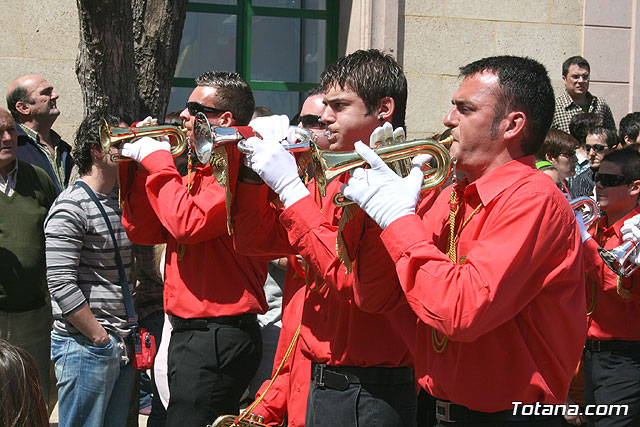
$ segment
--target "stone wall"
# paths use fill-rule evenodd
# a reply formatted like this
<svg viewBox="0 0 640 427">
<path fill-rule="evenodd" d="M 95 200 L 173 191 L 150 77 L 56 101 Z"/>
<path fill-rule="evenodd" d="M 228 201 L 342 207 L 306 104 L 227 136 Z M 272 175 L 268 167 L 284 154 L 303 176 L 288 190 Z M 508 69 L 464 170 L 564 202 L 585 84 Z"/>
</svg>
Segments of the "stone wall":
<svg viewBox="0 0 640 427">
<path fill-rule="evenodd" d="M 459 67 L 482 57 L 507 54 L 533 57 L 545 65 L 549 71 L 556 91 L 564 89 L 561 79 L 561 63 L 569 56 L 583 54 L 583 0 L 494 0 L 490 1 L 472 0 L 406 0 L 400 18 L 404 23 L 404 37 L 399 56 L 403 64 L 409 85 L 409 97 L 407 113 L 408 138 L 414 138 L 426 136 L 444 129 L 442 122 L 451 107 L 451 98 L 459 83 L 457 76 Z"/>
<path fill-rule="evenodd" d="M 3 0 L 3 12 L 0 16 L 0 27 L 4 28 L 3 41 L 0 45 L 0 67 L 3 71 L 0 75 L 0 92 L 2 96 L 1 106 L 6 109 L 6 89 L 9 83 L 18 76 L 26 74 L 38 74 L 48 80 L 59 95 L 58 106 L 62 112 L 53 127 L 67 141 L 72 143 L 75 130 L 82 119 L 83 111 L 83 103 L 81 91 L 75 73 L 75 61 L 78 49 L 79 33 L 77 8 L 75 0 Z"/>
</svg>

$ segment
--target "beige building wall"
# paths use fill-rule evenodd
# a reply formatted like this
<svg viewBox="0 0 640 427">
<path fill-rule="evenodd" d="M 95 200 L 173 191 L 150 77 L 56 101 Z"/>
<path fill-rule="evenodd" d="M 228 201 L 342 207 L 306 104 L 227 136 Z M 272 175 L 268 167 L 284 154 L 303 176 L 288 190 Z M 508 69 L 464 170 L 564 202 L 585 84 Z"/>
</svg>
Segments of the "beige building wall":
<svg viewBox="0 0 640 427">
<path fill-rule="evenodd" d="M 545 65 L 550 72 L 556 91 L 563 89 L 561 78 L 561 64 L 565 58 L 582 53 L 583 13 L 583 0 L 495 0 L 491 1 L 469 0 L 406 0 L 402 16 L 405 28 L 402 60 L 409 84 L 409 98 L 407 114 L 408 137 L 426 136 L 444 129 L 442 122 L 451 107 L 451 98 L 458 85 L 458 68 L 474 60 L 493 55 L 516 55 L 532 57 Z"/>
<path fill-rule="evenodd" d="M 637 95 L 640 91 L 640 58 L 636 53 L 640 43 L 638 27 L 638 0 L 587 0 L 585 5 L 584 32 L 584 55 L 590 62 L 592 79 L 589 90 L 596 95 L 602 95 L 610 105 L 617 123 L 626 114 L 631 111 L 640 111 L 640 100 Z"/>
<path fill-rule="evenodd" d="M 78 49 L 79 35 L 78 14 L 75 0 L 3 0 L 3 12 L 0 16 L 0 26 L 3 30 L 3 40 L 0 44 L 0 67 L 3 71 L 0 75 L 0 92 L 2 96 L 1 106 L 6 109 L 6 89 L 9 83 L 18 76 L 26 74 L 38 74 L 50 82 L 59 96 L 58 104 L 61 114 L 54 125 L 54 129 L 68 142 L 72 143 L 76 127 L 81 122 L 84 108 L 81 91 L 75 73 L 75 61 Z"/>
</svg>

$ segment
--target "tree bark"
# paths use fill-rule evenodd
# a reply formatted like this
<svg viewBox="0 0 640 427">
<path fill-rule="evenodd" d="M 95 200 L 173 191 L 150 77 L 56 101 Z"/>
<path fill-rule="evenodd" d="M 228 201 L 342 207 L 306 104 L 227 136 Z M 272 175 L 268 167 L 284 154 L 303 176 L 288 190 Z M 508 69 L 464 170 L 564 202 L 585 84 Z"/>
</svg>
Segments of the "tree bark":
<svg viewBox="0 0 640 427">
<path fill-rule="evenodd" d="M 77 0 L 80 26 L 80 40 L 79 53 L 76 63 L 76 72 L 83 94 L 86 114 L 101 110 L 129 118 L 135 121 L 147 116 L 164 117 L 169 99 L 171 83 L 175 69 L 186 12 L 187 0 Z"/>
</svg>

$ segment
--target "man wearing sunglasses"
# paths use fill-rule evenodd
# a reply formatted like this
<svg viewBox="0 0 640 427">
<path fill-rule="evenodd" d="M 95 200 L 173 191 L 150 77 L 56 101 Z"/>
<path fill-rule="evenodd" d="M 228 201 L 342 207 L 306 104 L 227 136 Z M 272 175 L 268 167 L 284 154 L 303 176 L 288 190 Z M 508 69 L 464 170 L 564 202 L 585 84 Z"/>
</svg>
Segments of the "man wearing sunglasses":
<svg viewBox="0 0 640 427">
<path fill-rule="evenodd" d="M 640 193 L 640 153 L 630 147 L 604 155 L 595 176 L 597 200 L 604 214 L 588 231 L 584 245 L 585 264 L 587 276 L 588 336 L 584 352 L 585 370 L 585 405 L 622 404 L 629 405 L 628 414 L 614 415 L 591 415 L 587 425 L 640 425 L 640 374 L 637 367 L 640 362 L 640 330 L 637 326 L 640 321 L 640 271 L 627 278 L 620 278 L 606 266 L 597 251 L 601 247 L 612 249 L 624 242 L 624 223 L 639 214 L 638 197 Z"/>
<path fill-rule="evenodd" d="M 168 150 L 168 143 L 148 138 L 123 145 L 122 154 L 136 160 L 145 171 L 126 169 L 121 178 L 124 204 L 123 224 L 133 242 L 143 244 L 167 243 L 165 271 L 164 306 L 173 326 L 169 347 L 168 368 L 170 398 L 167 413 L 167 426 L 205 426 L 223 414 L 238 414 L 240 398 L 256 371 L 261 360 L 262 342 L 256 314 L 265 312 L 267 308 L 263 287 L 266 278 L 267 262 L 237 254 L 227 230 L 226 189 L 216 182 L 209 165 L 197 164 L 185 178 L 181 177 Z M 193 130 L 194 116 L 199 112 L 205 114 L 211 126 L 241 126 L 249 124 L 254 108 L 254 99 L 250 88 L 237 73 L 221 72 L 208 72 L 199 76 L 181 116 L 189 138 Z"/>
<path fill-rule="evenodd" d="M 601 162 L 604 156 L 610 152 L 617 143 L 617 136 L 614 130 L 600 126 L 596 126 L 588 131 L 586 138 L 586 143 L 585 148 L 590 165 L 589 169 L 585 170 L 571 181 L 570 193 L 573 198 L 587 196 L 595 198 L 594 192 L 595 188 L 594 174 L 598 171 Z"/>
</svg>

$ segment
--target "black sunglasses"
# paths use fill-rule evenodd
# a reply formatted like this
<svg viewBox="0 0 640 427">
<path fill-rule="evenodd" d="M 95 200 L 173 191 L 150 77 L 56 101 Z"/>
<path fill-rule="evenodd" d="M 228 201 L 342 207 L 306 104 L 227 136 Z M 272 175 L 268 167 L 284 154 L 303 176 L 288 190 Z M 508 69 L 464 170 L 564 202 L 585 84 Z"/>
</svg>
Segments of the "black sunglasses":
<svg viewBox="0 0 640 427">
<path fill-rule="evenodd" d="M 595 152 L 600 152 L 606 149 L 608 147 L 605 145 L 596 144 L 594 145 L 586 145 L 587 154 L 592 148 Z"/>
<path fill-rule="evenodd" d="M 616 187 L 624 184 L 628 184 L 631 182 L 625 177 L 620 175 L 599 173 L 595 173 L 594 178 L 594 182 L 599 183 L 603 187 Z"/>
<path fill-rule="evenodd" d="M 227 111 L 225 110 L 219 109 L 211 107 L 205 106 L 198 102 L 191 101 L 186 103 L 186 107 L 188 111 L 191 116 L 195 116 L 199 112 L 206 113 L 204 112 L 217 113 L 223 113 Z"/>
<path fill-rule="evenodd" d="M 304 115 L 299 117 L 303 128 L 311 128 L 322 129 L 326 128 L 326 124 L 321 121 L 321 117 L 317 115 Z"/>
</svg>

